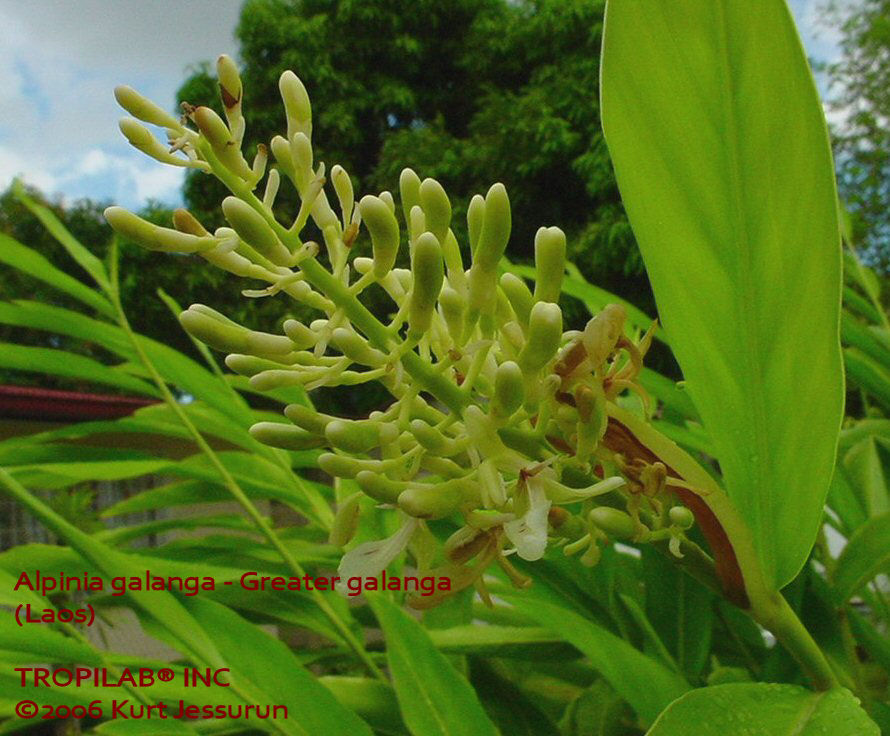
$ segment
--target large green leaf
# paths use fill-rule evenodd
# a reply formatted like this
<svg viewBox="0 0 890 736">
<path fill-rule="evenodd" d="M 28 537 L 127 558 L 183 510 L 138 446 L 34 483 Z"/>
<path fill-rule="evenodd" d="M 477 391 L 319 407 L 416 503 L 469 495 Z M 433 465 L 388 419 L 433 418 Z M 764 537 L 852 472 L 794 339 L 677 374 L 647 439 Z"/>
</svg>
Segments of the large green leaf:
<svg viewBox="0 0 890 736">
<path fill-rule="evenodd" d="M 784 0 L 682 0 L 676 3 L 612 0 L 607 6 L 602 66 L 602 119 L 620 190 L 649 274 L 664 327 L 720 463 L 728 493 L 751 528 L 767 581 L 780 587 L 795 577 L 815 539 L 831 474 L 843 405 L 843 379 L 838 335 L 841 286 L 841 256 L 833 168 L 824 117 L 806 59 Z"/>
<path fill-rule="evenodd" d="M 743 734 L 747 736 L 871 736 L 880 736 L 880 731 L 859 706 L 858 702 L 848 691 L 839 689 L 826 692 L 815 693 L 794 685 L 755 683 L 739 683 L 714 686 L 691 691 L 673 703 L 656 721 L 646 736 L 727 736 L 731 734 Z"/>
<path fill-rule="evenodd" d="M 470 684 L 456 671 L 443 654 L 436 650 L 423 628 L 406 613 L 381 594 L 367 595 L 385 636 L 387 648 L 387 661 L 402 714 L 409 731 L 416 736 L 448 736 L 457 735 L 476 736 L 495 735 L 497 731 L 487 716 Z"/>
</svg>

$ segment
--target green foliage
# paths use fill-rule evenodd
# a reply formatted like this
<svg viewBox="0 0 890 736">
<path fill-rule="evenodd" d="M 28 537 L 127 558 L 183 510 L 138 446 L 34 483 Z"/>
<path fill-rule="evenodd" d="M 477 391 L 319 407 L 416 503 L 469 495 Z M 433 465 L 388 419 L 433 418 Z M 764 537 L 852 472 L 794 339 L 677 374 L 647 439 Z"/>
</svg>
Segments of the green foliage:
<svg viewBox="0 0 890 736">
<path fill-rule="evenodd" d="M 736 733 L 754 736 L 777 736 L 784 734 L 799 736 L 818 736 L 828 733 L 839 736 L 878 736 L 879 730 L 858 707 L 858 703 L 848 692 L 839 691 L 823 694 L 816 694 L 789 685 L 745 684 L 727 684 L 695 691 L 674 702 L 658 720 L 651 730 L 648 736 L 721 736 L 728 733 Z"/>
<path fill-rule="evenodd" d="M 890 223 L 887 213 L 890 208 L 890 91 L 887 84 L 890 68 L 890 3 L 886 0 L 860 0 L 854 3 L 834 1 L 827 3 L 823 17 L 824 25 L 840 30 L 841 59 L 827 67 L 833 95 L 831 102 L 840 120 L 833 130 L 840 190 L 853 215 L 856 242 L 861 244 L 864 255 L 885 273 L 890 265 Z"/>
<path fill-rule="evenodd" d="M 422 177 L 435 177 L 453 194 L 455 233 L 464 242 L 466 204 L 472 195 L 499 179 L 509 188 L 516 213 L 509 254 L 515 259 L 532 260 L 534 233 L 542 224 L 558 224 L 569 236 L 570 255 L 587 275 L 651 309 L 651 298 L 616 189 L 600 127 L 597 98 L 603 5 L 602 0 L 524 0 L 518 4 L 501 0 L 406 3 L 273 0 L 251 0 L 244 5 L 238 29 L 247 109 L 247 151 L 268 140 L 280 129 L 277 77 L 286 69 L 294 69 L 309 88 L 315 112 L 313 127 L 317 160 L 340 163 L 353 175 L 358 192 L 392 189 L 403 167 L 412 165 Z M 222 225 L 216 207 L 224 191 L 201 173 L 191 173 L 185 188 L 187 205 L 205 224 Z M 178 97 L 193 104 L 218 105 L 216 87 L 206 66 L 184 82 Z M 286 183 L 278 209 L 283 217 L 296 215 L 292 189 Z"/>
<path fill-rule="evenodd" d="M 534 562 L 503 555 L 500 542 L 472 572 L 476 587 L 415 618 L 401 608 L 418 598 L 387 591 L 348 600 L 332 591 L 247 591 L 231 585 L 245 571 L 298 577 L 330 574 L 344 550 L 330 542 L 357 534 L 351 558 L 387 555 L 391 571 L 428 569 L 441 543 L 473 518 L 490 538 L 532 495 L 495 508 L 450 510 L 455 484 L 413 494 L 412 503 L 449 506 L 437 519 L 412 518 L 412 544 L 393 550 L 389 540 L 403 538 L 393 511 L 405 487 L 385 474 L 400 454 L 363 456 L 385 420 L 356 423 L 320 415 L 293 381 L 263 394 L 266 410 L 255 408 L 262 381 L 225 372 L 202 343 L 190 348 L 201 362 L 132 328 L 122 302 L 116 248 L 96 260 L 38 202 L 22 199 L 61 244 L 53 259 L 7 236 L 0 243 L 10 285 L 20 273 L 37 279 L 47 298 L 0 302 L 0 318 L 15 331 L 0 359 L 46 373 L 68 371 L 90 384 L 112 381 L 162 401 L 123 419 L 79 424 L 0 442 L 0 489 L 58 535 L 60 545 L 22 545 L 0 554 L 0 604 L 58 608 L 82 599 L 11 590 L 20 571 L 211 576 L 218 588 L 195 597 L 160 590 L 84 596 L 102 618 L 128 607 L 148 633 L 176 648 L 175 681 L 124 694 L 134 699 L 242 704 L 288 703 L 290 720 L 259 723 L 258 731 L 276 733 L 510 733 L 617 736 L 750 733 L 877 734 L 890 713 L 890 613 L 880 575 L 886 568 L 889 323 L 880 301 L 883 281 L 853 257 L 847 259 L 843 314 L 838 321 L 840 275 L 833 259 L 835 208 L 825 179 L 825 140 L 799 49 L 781 0 L 764 1 L 760 15 L 741 2 L 688 0 L 681 30 L 668 35 L 677 17 L 644 16 L 628 29 L 635 5 L 628 0 L 613 0 L 606 32 L 606 115 L 625 198 L 649 263 L 668 330 L 655 338 L 678 352 L 688 383 L 681 385 L 651 370 L 639 373 L 640 386 L 597 399 L 580 391 L 561 416 L 586 406 L 610 436 L 591 433 L 592 467 L 612 462 L 636 493 L 554 504 L 543 525 L 547 554 Z M 398 329 L 389 330 L 301 243 L 293 267 L 318 290 L 310 293 L 239 242 L 275 292 L 303 298 L 341 325 L 360 325 L 353 336 L 330 331 L 337 346 L 404 371 L 425 388 L 424 416 L 459 415 L 444 423 L 406 424 L 426 442 L 413 452 L 439 462 L 421 479 L 467 469 L 467 437 L 448 428 L 483 416 L 498 372 L 470 365 L 460 380 L 434 367 L 427 330 L 407 348 Z M 517 280 L 547 276 L 537 294 L 553 289 L 553 269 L 499 264 L 518 278 L 499 282 L 495 269 L 507 229 L 502 190 L 493 188 L 468 277 L 455 263 L 441 199 L 427 187 L 430 232 L 416 237 L 439 245 L 429 288 L 481 278 L 488 289 L 473 292 L 479 325 L 490 342 L 513 330 L 518 375 L 522 401 L 493 401 L 502 412 L 537 410 L 535 392 L 556 365 L 553 346 L 528 345 L 525 334 L 559 335 L 553 309 Z M 24 733 L 29 725 L 12 717 L 16 699 L 110 707 L 104 689 L 24 689 L 8 674 L 14 665 L 52 662 L 111 667 L 159 665 L 92 645 L 76 626 L 41 627 L 28 637 L 7 617 L 0 619 L 0 732 Z M 754 479 L 776 476 L 782 504 L 762 495 L 763 516 L 741 517 L 742 498 L 729 473 L 733 456 L 780 429 L 794 436 L 828 434 L 816 409 L 778 402 L 816 380 L 825 384 L 808 398 L 834 411 L 841 372 L 836 346 L 839 320 L 851 390 L 828 501 L 813 553 L 806 561 L 831 464 L 808 447 L 757 456 Z M 584 336 L 565 335 L 559 348 L 604 351 L 593 377 L 615 369 L 633 378 L 651 320 L 569 267 L 562 294 L 598 316 Z M 245 346 L 242 365 L 294 375 L 336 356 L 280 352 L 285 337 L 240 327 L 204 307 L 182 321 L 219 345 Z M 473 450 L 521 465 L 528 478 L 547 478 L 541 457 L 571 468 L 559 493 L 570 498 L 590 481 L 581 460 L 521 431 L 477 432 Z M 726 99 L 755 124 L 800 114 L 794 140 L 811 146 L 771 151 L 756 124 L 745 139 L 723 134 L 712 147 L 687 145 L 690 129 L 707 139 L 708 105 Z M 761 96 L 731 97 L 732 86 L 703 48 L 722 40 L 733 53 L 751 46 L 755 30 L 757 43 L 730 76 L 766 94 L 790 74 L 802 84 L 765 115 Z M 279 450 L 256 440 L 299 432 L 341 449 L 321 464 L 375 463 L 375 472 L 319 483 L 317 449 Z M 745 177 L 719 177 L 711 164 L 730 154 L 757 170 L 769 158 L 788 174 L 767 204 L 752 205 Z M 104 509 L 93 509 L 84 481 L 136 477 L 151 471 L 166 482 Z M 455 324 L 429 310 L 430 294 L 409 300 L 414 274 L 404 270 L 388 282 L 397 303 L 422 312 L 441 336 Z M 183 666 L 229 666 L 233 688 L 211 691 L 180 686 Z M 652 81 L 687 89 L 691 71 L 720 78 L 701 99 L 665 106 Z M 755 396 L 787 413 L 728 443 L 728 423 L 746 418 Z M 196 132 L 192 141 L 238 197 L 262 213 L 243 178 L 234 178 Z M 347 225 L 326 224 L 331 269 L 358 263 L 340 248 Z M 80 725 L 92 733 L 157 733 L 153 723 L 108 721 Z M 783 561 L 785 578 L 804 565 L 780 595 L 759 565 L 760 558 Z M 656 188 L 625 165 L 654 166 L 661 154 L 675 164 Z M 663 80 L 654 58 L 668 49 L 693 56 Z M 290 323 L 283 328 L 289 340 L 312 347 L 323 328 Z M 29 326 L 66 343 L 53 348 L 16 344 Z M 646 114 L 616 104 L 615 80 L 624 94 L 648 92 Z M 199 513 L 148 521 L 130 514 L 185 506 Z M 736 345 L 776 358 L 751 371 Z M 726 392 L 723 416 L 706 402 L 713 383 Z M 652 245 L 653 220 L 666 227 L 657 233 L 677 278 Z M 447 544 L 454 576 L 468 539 Z M 726 280 L 712 262 L 721 258 L 747 280 Z M 114 439 L 150 435 L 140 448 L 104 444 Z M 629 144 L 628 120 L 655 133 Z M 226 499 L 238 502 L 244 515 L 221 512 L 211 505 Z M 705 21 L 721 8 L 737 20 L 722 27 Z M 169 733 L 204 733 L 205 727 L 178 721 Z M 295 237 L 270 214 L 273 239 Z M 692 282 L 698 312 L 680 313 Z M 779 216 L 792 193 L 803 214 Z M 249 733 L 258 723 L 228 723 L 226 732 Z M 349 4 L 347 10 L 373 27 L 375 16 Z M 805 253 L 788 222 L 812 237 Z M 687 198 L 668 209 L 667 184 Z M 155 546 L 140 546 L 147 535 L 172 532 Z M 781 540 L 750 532 L 773 523 Z M 586 426 L 558 438 L 578 444 Z M 163 309 L 181 312 L 176 300 L 162 294 Z M 521 415 L 511 430 L 538 430 Z M 746 298 L 748 310 L 731 310 L 726 303 Z M 543 371 L 527 381 L 519 364 Z M 96 354 L 73 356 L 88 341 Z M 469 390 L 481 375 L 493 386 Z M 765 235 L 740 242 L 743 229 Z M 790 509 L 807 520 L 792 527 Z M 282 522 L 281 506 L 299 523 Z M 698 178 L 716 182 L 705 193 Z"/>
<path fill-rule="evenodd" d="M 840 299 L 840 254 L 834 180 L 825 126 L 814 84 L 788 11 L 781 2 L 768 3 L 752 17 L 739 2 L 689 2 L 682 16 L 666 8 L 657 12 L 634 3 L 612 3 L 606 19 L 610 26 L 603 57 L 604 127 L 625 203 L 647 266 L 665 329 L 718 458 L 728 493 L 749 526 L 768 582 L 783 587 L 798 573 L 815 538 L 834 457 L 843 396 L 837 323 Z"/>
</svg>

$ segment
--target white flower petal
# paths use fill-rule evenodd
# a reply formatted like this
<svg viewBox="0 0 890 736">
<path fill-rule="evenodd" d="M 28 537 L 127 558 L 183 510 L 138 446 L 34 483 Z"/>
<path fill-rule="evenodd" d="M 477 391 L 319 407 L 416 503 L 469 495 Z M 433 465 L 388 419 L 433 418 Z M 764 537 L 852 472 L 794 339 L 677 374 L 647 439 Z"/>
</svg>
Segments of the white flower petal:
<svg viewBox="0 0 890 736">
<path fill-rule="evenodd" d="M 344 554 L 337 571 L 341 579 L 336 586 L 336 590 L 345 596 L 348 592 L 347 581 L 355 577 L 361 578 L 376 577 L 406 548 L 419 523 L 417 518 L 408 518 L 398 531 L 389 538 L 364 543 Z"/>
<path fill-rule="evenodd" d="M 519 557 L 529 561 L 534 561 L 543 557 L 547 543 L 548 515 L 552 503 L 547 497 L 539 480 L 535 477 L 530 477 L 528 481 L 529 507 L 523 517 L 504 524 L 503 528 L 508 538 L 515 547 Z"/>
</svg>

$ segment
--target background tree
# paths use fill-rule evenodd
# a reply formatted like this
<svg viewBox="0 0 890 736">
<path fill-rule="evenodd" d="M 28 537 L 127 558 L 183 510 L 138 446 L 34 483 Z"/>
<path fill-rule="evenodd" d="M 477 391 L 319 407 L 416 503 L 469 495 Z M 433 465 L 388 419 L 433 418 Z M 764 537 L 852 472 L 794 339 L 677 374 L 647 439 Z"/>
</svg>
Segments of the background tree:
<svg viewBox="0 0 890 736">
<path fill-rule="evenodd" d="M 277 79 L 286 68 L 297 72 L 309 89 L 314 109 L 313 139 L 319 160 L 344 165 L 361 193 L 397 188 L 399 170 L 406 166 L 439 179 L 452 195 L 457 227 L 462 227 L 468 199 L 498 179 L 506 184 L 514 204 L 514 230 L 508 254 L 516 260 L 531 260 L 536 228 L 555 224 L 568 231 L 571 256 L 586 276 L 653 311 L 649 289 L 617 192 L 601 130 L 598 109 L 599 54 L 603 7 L 602 0 L 447 0 L 441 1 L 247 0 L 237 29 L 243 73 L 248 150 L 283 130 Z M 187 206 L 209 224 L 222 225 L 216 205 L 222 193 L 197 172 L 186 181 Z M 180 100 L 219 107 L 216 86 L 208 67 L 197 69 L 179 91 Z M 297 200 L 283 193 L 284 208 Z"/>
<path fill-rule="evenodd" d="M 890 145 L 890 0 L 859 0 L 855 4 L 833 1 L 824 9 L 824 23 L 840 29 L 842 58 L 827 68 L 834 96 L 832 102 L 835 109 L 843 115 L 843 122 L 833 129 L 840 190 L 854 216 L 854 231 L 857 241 L 863 244 L 866 258 L 886 273 L 890 268 Z"/>
</svg>

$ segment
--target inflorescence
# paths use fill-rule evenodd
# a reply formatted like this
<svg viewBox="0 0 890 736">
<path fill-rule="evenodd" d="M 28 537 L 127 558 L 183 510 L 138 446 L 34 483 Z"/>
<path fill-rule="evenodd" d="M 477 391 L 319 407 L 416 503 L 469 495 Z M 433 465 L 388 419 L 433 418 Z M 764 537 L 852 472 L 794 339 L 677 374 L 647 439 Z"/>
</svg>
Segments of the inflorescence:
<svg viewBox="0 0 890 736">
<path fill-rule="evenodd" d="M 205 305 L 195 304 L 179 316 L 191 336 L 227 354 L 226 365 L 261 391 L 292 385 L 312 389 L 379 382 L 394 399 L 386 409 L 359 420 L 326 415 L 299 403 L 286 407 L 287 423 L 258 422 L 250 433 L 262 443 L 290 450 L 324 448 L 318 465 L 330 475 L 354 483 L 358 491 L 340 504 L 331 534 L 333 543 L 347 545 L 356 530 L 361 493 L 398 512 L 401 526 L 390 538 L 357 546 L 342 557 L 341 577 L 377 575 L 410 545 L 422 574 L 449 576 L 452 592 L 474 585 L 486 597 L 482 574 L 494 562 L 521 588 L 531 582 L 508 561 L 513 552 L 526 561 L 541 559 L 549 542 L 595 566 L 608 539 L 641 542 L 668 539 L 674 555 L 694 519 L 687 508 L 665 504 L 668 469 L 661 463 L 629 458 L 605 445 L 609 405 L 628 389 L 649 401 L 636 381 L 652 337 L 652 329 L 635 342 L 625 336 L 625 309 L 609 304 L 580 331 L 565 331 L 558 301 L 565 268 L 566 237 L 558 227 L 540 228 L 534 241 L 536 276 L 533 292 L 520 277 L 499 270 L 511 230 L 511 208 L 505 187 L 499 183 L 469 201 L 467 216 L 468 242 L 462 248 L 451 228 L 452 204 L 440 183 L 406 168 L 399 177 L 400 220 L 393 195 L 386 191 L 356 199 L 346 170 L 313 163 L 311 104 L 303 83 L 289 70 L 279 80 L 288 132 L 261 146 L 250 165 L 243 155 L 242 84 L 233 60 L 223 55 L 217 65 L 225 121 L 209 108 L 186 105 L 179 120 L 126 86 L 115 89 L 117 100 L 130 114 L 119 126 L 132 145 L 162 163 L 197 169 L 220 178 L 232 194 L 221 203 L 228 226 L 210 232 L 186 209 L 175 211 L 172 229 L 156 226 L 121 208 L 108 207 L 105 217 L 117 232 L 152 250 L 197 254 L 215 266 L 264 285 L 244 292 L 249 298 L 283 293 L 321 315 L 310 324 L 287 319 L 281 335 L 249 330 Z M 299 211 L 291 225 L 281 224 L 273 210 L 282 176 L 292 181 L 300 197 Z M 459 527 L 435 554 L 415 552 L 433 538 L 424 521 L 447 517 L 459 520 Z M 362 293 L 376 283 L 392 301 L 392 314 L 381 320 L 364 305 Z M 370 237 L 372 258 L 352 256 L 363 227 Z M 310 219 L 321 236 L 321 244 L 300 239 Z M 140 121 L 164 128 L 170 142 L 165 146 Z M 409 598 L 416 607 L 436 604 L 437 596 Z M 395 267 L 406 242 L 411 268 Z M 336 212 L 328 197 L 328 182 L 337 198 Z M 261 199 L 254 193 L 265 177 Z"/>
</svg>

